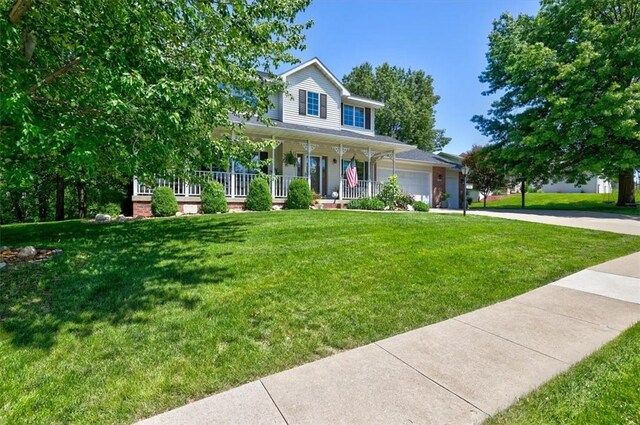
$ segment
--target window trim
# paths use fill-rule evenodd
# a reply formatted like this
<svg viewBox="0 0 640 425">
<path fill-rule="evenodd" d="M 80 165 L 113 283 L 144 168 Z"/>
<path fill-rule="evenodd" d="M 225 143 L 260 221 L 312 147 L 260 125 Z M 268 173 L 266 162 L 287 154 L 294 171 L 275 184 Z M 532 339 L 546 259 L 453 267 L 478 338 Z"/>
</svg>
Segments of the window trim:
<svg viewBox="0 0 640 425">
<path fill-rule="evenodd" d="M 307 91 L 306 108 L 306 115 L 315 117 L 319 117 L 320 115 L 320 93 L 311 91 Z M 311 113 L 309 108 L 310 108 L 311 101 L 310 103 L 310 96 L 315 94 L 316 98 L 317 113 Z"/>
</svg>

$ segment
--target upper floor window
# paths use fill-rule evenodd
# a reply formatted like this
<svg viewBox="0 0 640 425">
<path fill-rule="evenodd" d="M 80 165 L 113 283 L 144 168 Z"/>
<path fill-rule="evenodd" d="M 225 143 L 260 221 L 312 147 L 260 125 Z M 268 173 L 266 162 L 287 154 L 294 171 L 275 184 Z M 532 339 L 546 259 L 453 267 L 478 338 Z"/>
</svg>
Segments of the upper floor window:
<svg viewBox="0 0 640 425">
<path fill-rule="evenodd" d="M 307 94 L 307 115 L 318 116 L 319 116 L 319 93 L 308 91 Z"/>
<path fill-rule="evenodd" d="M 365 128 L 365 109 L 360 107 L 356 107 L 351 105 L 343 105 L 343 125 L 353 126 L 358 127 Z"/>
</svg>

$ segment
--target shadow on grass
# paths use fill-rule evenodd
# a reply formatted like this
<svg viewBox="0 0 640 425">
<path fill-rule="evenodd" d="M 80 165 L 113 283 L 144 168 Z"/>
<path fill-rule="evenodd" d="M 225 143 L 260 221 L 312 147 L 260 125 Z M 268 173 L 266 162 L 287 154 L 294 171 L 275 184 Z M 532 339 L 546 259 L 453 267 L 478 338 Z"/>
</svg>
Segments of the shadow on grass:
<svg viewBox="0 0 640 425">
<path fill-rule="evenodd" d="M 217 265 L 218 260 L 234 253 L 221 246 L 243 242 L 248 224 L 238 219 L 223 218 L 216 219 L 166 219 L 161 225 L 147 221 L 96 225 L 83 222 L 46 223 L 36 226 L 2 229 L 2 245 L 48 245 L 64 249 L 64 255 L 45 263 L 0 272 L 0 327 L 15 346 L 48 349 L 54 346 L 60 330 L 64 327 L 80 338 L 91 335 L 95 326 L 105 322 L 116 325 L 145 321 L 145 315 L 141 313 L 172 304 L 184 309 L 193 309 L 200 303 L 200 297 L 187 289 L 201 285 L 218 284 L 233 277 L 233 273 L 225 267 Z M 211 244 L 218 246 L 211 251 Z"/>
</svg>

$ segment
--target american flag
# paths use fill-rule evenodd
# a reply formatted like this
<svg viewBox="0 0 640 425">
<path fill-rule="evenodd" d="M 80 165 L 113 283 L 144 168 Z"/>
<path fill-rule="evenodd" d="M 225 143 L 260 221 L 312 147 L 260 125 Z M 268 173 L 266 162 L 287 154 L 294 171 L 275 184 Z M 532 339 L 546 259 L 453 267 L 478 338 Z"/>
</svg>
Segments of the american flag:
<svg viewBox="0 0 640 425">
<path fill-rule="evenodd" d="M 357 169 L 356 166 L 355 155 L 354 155 L 351 160 L 347 167 L 345 172 L 348 186 L 350 188 L 356 187 L 358 183 Z"/>
</svg>

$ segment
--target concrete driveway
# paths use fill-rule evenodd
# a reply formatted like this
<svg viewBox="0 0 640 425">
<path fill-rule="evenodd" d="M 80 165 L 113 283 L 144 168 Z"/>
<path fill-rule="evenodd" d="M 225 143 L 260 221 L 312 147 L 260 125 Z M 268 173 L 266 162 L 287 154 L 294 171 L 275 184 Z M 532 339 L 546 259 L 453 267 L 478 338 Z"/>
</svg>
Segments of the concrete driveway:
<svg viewBox="0 0 640 425">
<path fill-rule="evenodd" d="M 486 216 L 564 226 L 594 230 L 598 230 L 631 235 L 640 235 L 640 216 L 634 216 L 619 214 L 593 212 L 561 210 L 534 210 L 512 209 L 480 209 L 472 209 L 467 212 L 468 214 Z M 434 209 L 430 211 L 437 213 L 462 213 L 461 210 Z"/>
</svg>

